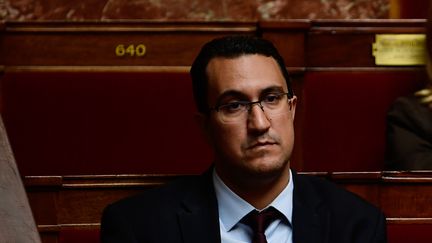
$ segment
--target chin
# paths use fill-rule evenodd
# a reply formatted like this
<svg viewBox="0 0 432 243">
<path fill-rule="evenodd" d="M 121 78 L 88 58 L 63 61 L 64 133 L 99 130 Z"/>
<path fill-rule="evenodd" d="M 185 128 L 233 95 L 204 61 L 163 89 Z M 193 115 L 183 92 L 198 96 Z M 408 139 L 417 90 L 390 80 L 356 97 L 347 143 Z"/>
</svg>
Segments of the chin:
<svg viewBox="0 0 432 243">
<path fill-rule="evenodd" d="M 268 159 L 262 160 L 263 159 L 255 161 L 250 161 L 249 165 L 247 169 L 251 175 L 259 177 L 273 177 L 281 174 L 284 170 L 288 169 L 288 163 L 283 160 L 270 160 Z"/>
</svg>

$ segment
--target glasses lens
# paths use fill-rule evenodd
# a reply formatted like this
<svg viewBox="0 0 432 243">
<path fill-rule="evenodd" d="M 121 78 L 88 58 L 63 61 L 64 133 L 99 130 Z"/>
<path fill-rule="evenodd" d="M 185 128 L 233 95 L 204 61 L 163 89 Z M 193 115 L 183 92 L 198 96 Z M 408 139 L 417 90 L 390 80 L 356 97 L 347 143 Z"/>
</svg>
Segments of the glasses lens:
<svg viewBox="0 0 432 243">
<path fill-rule="evenodd" d="M 248 110 L 252 108 L 249 106 L 256 105 L 261 106 L 264 112 L 268 118 L 272 118 L 278 116 L 282 114 L 286 114 L 289 110 L 289 101 L 286 93 L 282 93 L 280 94 L 270 94 L 264 97 L 258 102 L 252 102 L 242 101 L 234 102 L 222 105 L 218 107 L 218 115 L 223 123 L 234 123 L 243 122 L 247 120 L 248 114 Z"/>
<path fill-rule="evenodd" d="M 237 102 L 232 102 L 227 104 L 221 105 L 218 109 L 218 113 L 220 117 L 223 122 L 230 123 L 234 122 L 241 121 L 243 120 L 245 115 L 247 115 L 247 111 L 249 102 L 239 101 Z"/>
<path fill-rule="evenodd" d="M 264 98 L 261 102 L 262 106 L 264 107 L 264 111 L 268 116 L 270 118 L 283 114 L 285 114 L 289 111 L 289 107 L 288 105 L 289 101 L 286 93 L 281 93 L 283 94 L 271 94 L 265 97 Z"/>
</svg>

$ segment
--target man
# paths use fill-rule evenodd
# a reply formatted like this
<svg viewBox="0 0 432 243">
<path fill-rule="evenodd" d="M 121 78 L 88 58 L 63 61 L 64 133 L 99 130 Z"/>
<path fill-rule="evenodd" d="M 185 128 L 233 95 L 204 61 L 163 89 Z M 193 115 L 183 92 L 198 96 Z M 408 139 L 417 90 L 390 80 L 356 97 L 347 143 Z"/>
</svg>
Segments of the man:
<svg viewBox="0 0 432 243">
<path fill-rule="evenodd" d="M 181 180 L 166 186 L 113 204 L 107 207 L 102 218 L 101 233 L 102 242 L 251 242 L 289 243 L 336 242 L 349 243 L 386 242 L 385 219 L 380 211 L 354 195 L 318 178 L 298 175 L 289 169 L 294 140 L 293 123 L 297 99 L 292 92 L 290 80 L 282 58 L 270 42 L 256 37 L 235 36 L 216 39 L 205 45 L 192 65 L 191 72 L 195 99 L 199 113 L 197 118 L 214 152 L 214 166 L 201 176 Z"/>
</svg>

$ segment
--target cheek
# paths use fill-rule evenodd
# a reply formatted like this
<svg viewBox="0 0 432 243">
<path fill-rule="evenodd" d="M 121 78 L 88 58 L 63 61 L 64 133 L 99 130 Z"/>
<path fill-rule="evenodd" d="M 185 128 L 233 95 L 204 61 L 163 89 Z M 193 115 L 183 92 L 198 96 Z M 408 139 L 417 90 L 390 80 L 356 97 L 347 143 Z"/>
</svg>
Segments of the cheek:
<svg viewBox="0 0 432 243">
<path fill-rule="evenodd" d="M 276 122 L 273 123 L 272 126 L 273 127 L 275 132 L 280 139 L 284 146 L 292 146 L 294 142 L 294 133 L 293 120 L 289 117 L 281 117 L 281 119 Z"/>
<path fill-rule="evenodd" d="M 281 135 L 280 135 L 283 142 L 287 149 L 292 149 L 291 147 L 293 146 L 294 142 L 294 129 L 291 123 L 290 125 L 288 125 L 282 126 L 280 130 L 279 130 Z"/>
<path fill-rule="evenodd" d="M 245 140 L 246 133 L 242 129 L 232 124 L 228 124 L 230 125 L 216 126 L 214 130 L 213 129 L 214 146 L 217 151 L 224 153 L 230 153 L 232 154 L 239 153 L 235 151 L 241 150 L 241 147 Z"/>
</svg>

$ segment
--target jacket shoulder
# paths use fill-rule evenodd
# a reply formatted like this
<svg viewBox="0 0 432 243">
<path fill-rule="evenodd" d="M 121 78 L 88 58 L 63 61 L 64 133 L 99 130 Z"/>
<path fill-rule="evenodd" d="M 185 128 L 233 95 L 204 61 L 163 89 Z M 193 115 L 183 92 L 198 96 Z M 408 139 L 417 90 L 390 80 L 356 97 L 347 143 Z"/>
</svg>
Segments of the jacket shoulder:
<svg viewBox="0 0 432 243">
<path fill-rule="evenodd" d="M 321 223 L 326 230 L 324 234 L 329 242 L 344 242 L 361 243 L 365 242 L 382 243 L 386 242 L 387 235 L 386 232 L 386 222 L 384 214 L 375 206 L 353 193 L 327 180 L 312 176 L 298 175 L 294 183 L 294 196 L 294 201 L 298 204 L 302 204 L 302 208 L 308 208 L 314 215 L 318 215 Z M 297 213 L 297 218 L 303 215 Z M 296 208 L 294 203 L 294 211 Z"/>
<path fill-rule="evenodd" d="M 101 241 L 105 243 L 136 242 L 177 242 L 180 238 L 181 233 L 178 224 L 178 213 L 182 208 L 182 202 L 185 197 L 191 194 L 198 195 L 202 190 L 203 185 L 199 176 L 190 176 L 177 180 L 157 188 L 147 190 L 142 193 L 122 199 L 107 206 L 102 213 L 101 226 Z M 163 234 L 167 229 L 171 234 Z"/>
<path fill-rule="evenodd" d="M 312 176 L 301 175 L 297 175 L 294 185 L 294 197 L 298 204 L 302 204 L 311 209 L 315 214 L 320 216 L 321 223 L 329 227 L 327 233 L 328 242 L 353 242 L 357 243 L 368 242 L 381 243 L 386 242 L 386 222 L 385 217 L 381 210 L 357 195 L 344 189 L 337 185 L 324 179 Z"/>
<path fill-rule="evenodd" d="M 156 207 L 159 208 L 175 208 L 175 205 L 179 203 L 185 195 L 191 193 L 196 190 L 197 185 L 199 185 L 200 180 L 200 176 L 186 176 L 186 177 L 178 179 L 161 186 L 149 189 L 141 193 L 124 198 L 117 201 L 113 203 L 108 206 L 113 210 L 119 210 L 125 213 L 130 212 L 135 214 L 141 210 L 151 209 Z"/>
<path fill-rule="evenodd" d="M 339 212 L 344 212 L 352 214 L 352 209 L 355 208 L 361 209 L 361 211 L 367 211 L 371 213 L 380 213 L 380 210 L 375 206 L 370 203 L 359 196 L 325 179 L 320 178 L 315 176 L 303 175 L 298 175 L 297 182 L 298 186 L 302 192 L 303 188 L 304 190 L 310 193 L 314 193 L 317 199 L 324 203 L 328 208 L 333 209 Z"/>
</svg>

